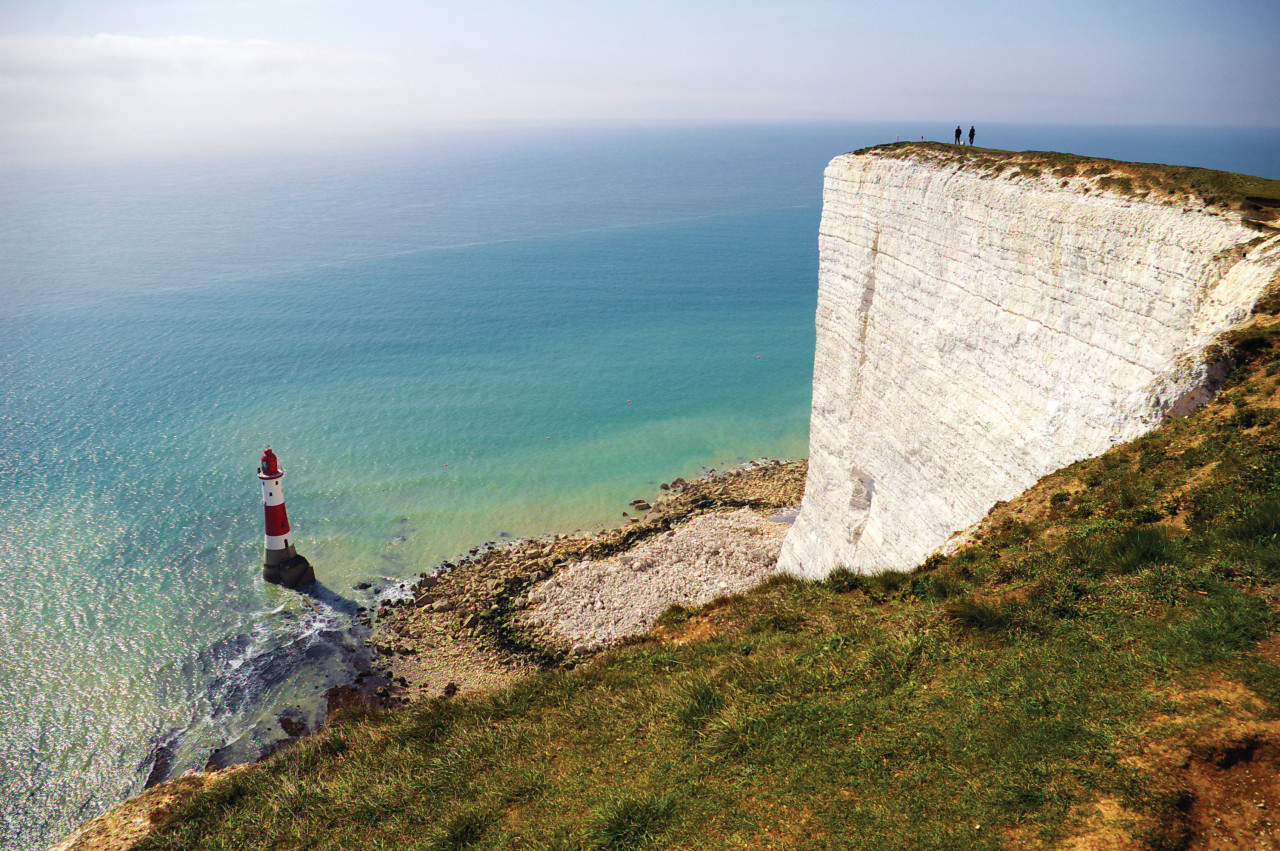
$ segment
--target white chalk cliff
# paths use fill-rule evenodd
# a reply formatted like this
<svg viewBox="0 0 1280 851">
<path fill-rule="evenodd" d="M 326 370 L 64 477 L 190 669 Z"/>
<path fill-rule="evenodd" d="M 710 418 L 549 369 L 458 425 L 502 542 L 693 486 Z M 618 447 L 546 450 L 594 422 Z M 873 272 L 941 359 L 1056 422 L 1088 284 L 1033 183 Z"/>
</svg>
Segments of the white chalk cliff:
<svg viewBox="0 0 1280 851">
<path fill-rule="evenodd" d="M 808 480 L 801 511 L 784 544 L 778 567 L 797 576 L 820 577 L 839 567 L 862 572 L 912 569 L 956 532 L 980 520 L 996 501 L 1011 498 L 1053 470 L 1140 435 L 1205 400 L 1222 371 L 1203 364 L 1206 345 L 1244 318 L 1280 269 L 1278 231 L 1185 193 L 1169 196 L 1108 188 L 1106 169 L 996 168 L 976 155 L 912 145 L 838 156 L 825 171 Z"/>
</svg>

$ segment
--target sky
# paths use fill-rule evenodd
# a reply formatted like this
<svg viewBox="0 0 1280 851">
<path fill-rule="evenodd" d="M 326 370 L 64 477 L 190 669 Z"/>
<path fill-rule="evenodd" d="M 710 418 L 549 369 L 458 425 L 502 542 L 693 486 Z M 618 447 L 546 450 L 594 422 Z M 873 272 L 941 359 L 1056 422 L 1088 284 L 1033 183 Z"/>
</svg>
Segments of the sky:
<svg viewBox="0 0 1280 851">
<path fill-rule="evenodd" d="M 146 154 L 333 143 L 495 123 L 625 122 L 638 123 L 920 120 L 1091 125 L 1280 126 L 1280 0 L 874 0 L 537 0 L 0 0 L 0 157 Z"/>
</svg>

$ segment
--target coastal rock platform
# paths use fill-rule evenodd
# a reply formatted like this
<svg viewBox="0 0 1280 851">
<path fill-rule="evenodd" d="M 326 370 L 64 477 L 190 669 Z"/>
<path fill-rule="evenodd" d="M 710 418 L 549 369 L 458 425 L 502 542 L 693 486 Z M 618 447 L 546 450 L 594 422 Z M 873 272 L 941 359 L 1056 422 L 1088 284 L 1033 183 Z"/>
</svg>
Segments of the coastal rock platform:
<svg viewBox="0 0 1280 851">
<path fill-rule="evenodd" d="M 647 513 L 615 527 L 595 532 L 575 532 L 479 548 L 458 564 L 444 563 L 435 575 L 423 575 L 408 598 L 386 601 L 377 612 L 370 644 L 382 654 L 392 677 L 392 702 L 490 692 L 547 667 L 568 667 L 628 637 L 646 633 L 670 605 L 697 606 L 721 596 L 745 591 L 772 575 L 792 510 L 801 501 L 808 462 L 762 460 L 725 472 L 712 471 L 697 480 L 666 483 L 657 499 L 635 501 L 632 506 Z"/>
<path fill-rule="evenodd" d="M 601 560 L 586 560 L 569 566 L 527 593 L 527 606 L 516 618 L 521 628 L 535 635 L 540 643 L 567 648 L 576 656 L 600 650 L 630 636 L 647 633 L 665 610 L 674 604 L 692 609 L 725 595 L 747 591 L 772 575 L 788 525 L 744 507 L 730 512 L 702 514 L 621 554 Z"/>
</svg>

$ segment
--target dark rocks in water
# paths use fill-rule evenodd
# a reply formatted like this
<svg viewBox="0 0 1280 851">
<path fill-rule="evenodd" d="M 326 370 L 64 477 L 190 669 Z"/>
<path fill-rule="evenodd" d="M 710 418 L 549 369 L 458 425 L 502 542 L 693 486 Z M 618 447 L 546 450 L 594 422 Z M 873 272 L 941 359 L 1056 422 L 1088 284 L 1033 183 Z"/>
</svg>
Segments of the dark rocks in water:
<svg viewBox="0 0 1280 851">
<path fill-rule="evenodd" d="M 263 643 L 250 634 L 236 633 L 216 642 L 183 667 L 193 677 L 203 670 L 223 671 L 209 683 L 208 712 L 216 727 L 226 727 L 224 718 L 233 721 L 232 732 L 211 752 L 202 740 L 198 723 L 193 729 L 175 729 L 154 737 L 147 755 L 137 769 L 147 789 L 192 769 L 221 767 L 253 762 L 285 749 L 324 724 L 326 717 L 345 704 L 391 706 L 391 701 L 379 701 L 372 691 L 387 682 L 386 675 L 371 670 L 371 649 L 364 649 L 362 640 L 369 622 L 354 601 L 341 597 L 318 582 L 312 582 L 299 591 L 308 602 L 308 607 L 280 613 L 279 620 L 285 622 L 281 636 Z M 298 691 L 309 689 L 325 694 L 323 704 L 277 708 L 265 717 L 257 712 L 278 685 L 296 679 Z M 335 617 L 340 624 L 344 615 L 349 619 L 343 628 L 328 628 L 328 618 Z M 355 684 L 329 687 L 336 676 Z M 320 616 L 319 630 L 313 616 Z"/>
<path fill-rule="evenodd" d="M 203 769 L 205 771 L 214 771 L 248 761 L 240 753 L 234 742 L 215 750 L 211 753 Z"/>
<path fill-rule="evenodd" d="M 370 589 L 372 587 L 372 583 L 364 581 L 362 581 L 353 586 L 353 590 L 362 591 Z"/>
<path fill-rule="evenodd" d="M 383 672 L 377 672 L 362 680 L 358 680 L 355 685 L 342 685 L 329 688 L 325 693 L 328 715 L 331 716 L 340 709 L 351 706 L 364 706 L 374 708 L 385 708 L 389 706 L 390 691 L 387 687 L 391 679 Z"/>
<path fill-rule="evenodd" d="M 632 505 L 637 511 L 646 512 L 652 509 L 651 504 L 643 500 L 638 500 L 632 503 Z"/>
<path fill-rule="evenodd" d="M 168 780 L 173 768 L 174 750 L 173 748 L 177 741 L 177 734 L 172 734 L 164 744 L 157 744 L 149 755 L 151 762 L 151 767 L 144 784 L 144 789 L 149 789 L 158 784 Z"/>
<path fill-rule="evenodd" d="M 257 761 L 262 762 L 274 755 L 284 751 L 298 743 L 301 737 L 286 737 L 275 742 L 263 749 L 259 755 Z"/>
<path fill-rule="evenodd" d="M 278 720 L 283 731 L 290 737 L 299 737 L 307 734 L 309 730 L 308 726 L 305 720 L 295 718 L 285 715 L 281 715 Z"/>
</svg>

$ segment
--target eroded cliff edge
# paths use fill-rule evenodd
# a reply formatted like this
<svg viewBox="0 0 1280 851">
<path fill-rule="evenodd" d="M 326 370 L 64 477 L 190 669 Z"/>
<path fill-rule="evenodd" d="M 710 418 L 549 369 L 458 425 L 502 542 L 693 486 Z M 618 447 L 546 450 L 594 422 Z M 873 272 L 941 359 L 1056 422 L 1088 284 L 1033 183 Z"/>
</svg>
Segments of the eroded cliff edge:
<svg viewBox="0 0 1280 851">
<path fill-rule="evenodd" d="M 1274 198 L 1206 189 L 1215 182 L 1186 178 L 1195 171 L 1046 154 L 1005 154 L 933 145 L 894 145 L 836 157 L 825 171 L 809 467 L 802 510 L 782 549 L 781 570 L 817 578 L 839 567 L 861 572 L 911 569 L 956 532 L 980 520 L 996 501 L 1010 498 L 1053 470 L 1137 436 L 1205 400 L 1222 373 L 1211 348 L 1216 336 L 1244 319 L 1280 268 Z"/>
</svg>

